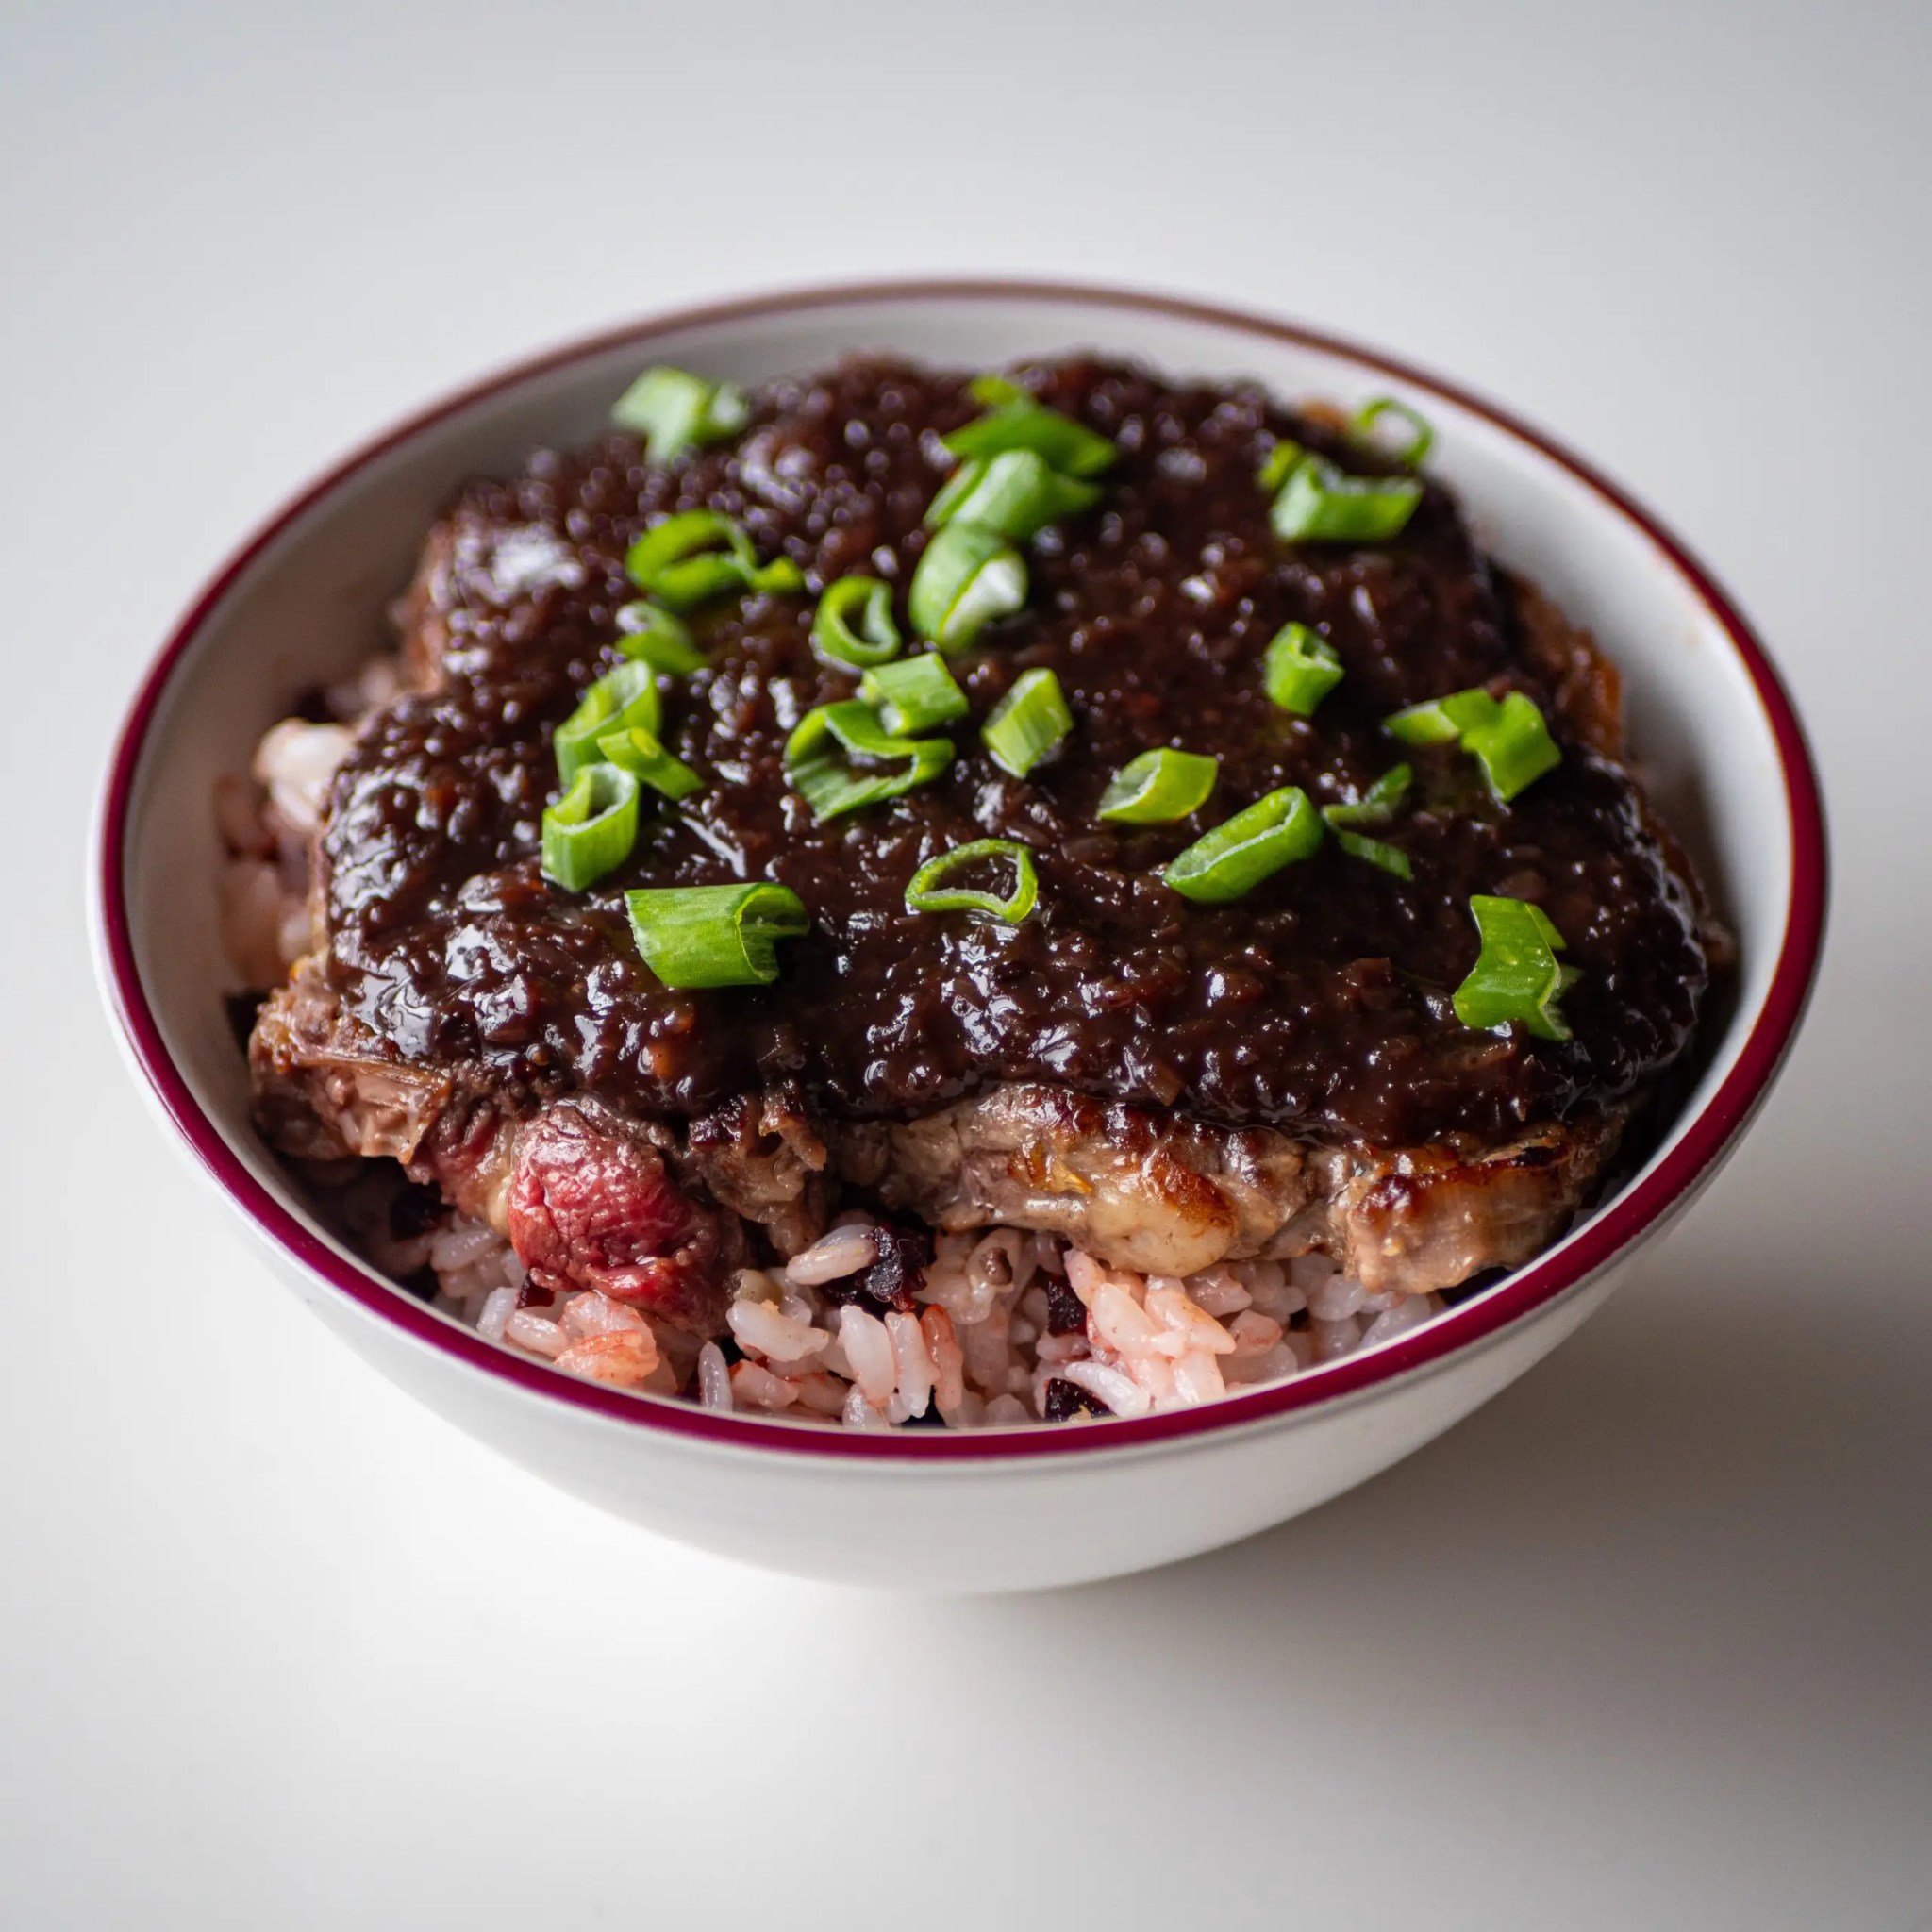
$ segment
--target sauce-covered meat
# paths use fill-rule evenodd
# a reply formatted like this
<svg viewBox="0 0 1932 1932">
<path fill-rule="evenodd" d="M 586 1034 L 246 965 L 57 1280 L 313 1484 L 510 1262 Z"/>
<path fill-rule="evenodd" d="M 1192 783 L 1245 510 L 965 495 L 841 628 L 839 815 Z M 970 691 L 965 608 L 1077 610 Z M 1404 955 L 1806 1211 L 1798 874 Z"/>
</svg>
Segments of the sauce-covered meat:
<svg viewBox="0 0 1932 1932">
<path fill-rule="evenodd" d="M 962 755 L 938 781 L 890 803 L 819 824 L 781 770 L 785 737 L 810 706 L 855 694 L 856 675 L 819 663 L 808 641 L 816 591 L 855 571 L 894 585 L 901 627 L 925 508 L 952 464 L 938 439 L 980 412 L 959 378 L 864 359 L 764 391 L 738 441 L 664 467 L 621 435 L 576 455 L 541 454 L 516 481 L 473 486 L 441 526 L 413 597 L 411 660 L 425 685 L 377 713 L 337 777 L 323 845 L 331 986 L 347 1012 L 412 1060 L 449 1067 L 514 1098 L 585 1091 L 631 1115 L 691 1116 L 737 1094 L 790 1082 L 825 1113 L 913 1117 L 996 1081 L 1046 1080 L 1077 1091 L 1322 1137 L 1408 1145 L 1459 1130 L 1492 1139 L 1632 1093 L 1688 1045 L 1708 976 L 1691 890 L 1668 860 L 1630 776 L 1573 736 L 1526 641 L 1513 595 L 1474 547 L 1451 497 L 1433 486 L 1402 536 L 1374 545 L 1282 543 L 1255 475 L 1274 438 L 1292 435 L 1357 470 L 1374 465 L 1252 390 L 1171 385 L 1136 369 L 1080 359 L 1029 373 L 1040 398 L 1112 439 L 1120 453 L 1098 505 L 1033 540 L 1029 603 L 953 663 L 974 712 L 952 728 Z M 547 885 L 537 869 L 540 814 L 557 788 L 549 736 L 594 676 L 614 665 L 626 546 L 653 519 L 705 505 L 741 520 L 764 557 L 789 556 L 808 574 L 808 593 L 726 598 L 700 617 L 708 667 L 666 684 L 665 741 L 706 779 L 703 791 L 654 813 L 625 867 L 581 896 Z M 1403 758 L 1418 781 L 1391 838 L 1413 861 L 1407 882 L 1328 844 L 1226 907 L 1192 905 L 1159 881 L 1157 869 L 1210 826 L 1277 786 L 1301 785 L 1318 804 L 1351 799 Z M 753 880 L 792 887 L 813 919 L 773 986 L 692 993 L 662 988 L 641 961 L 622 907 L 625 888 Z M 1470 1031 L 1449 1003 L 1478 952 L 1469 896 L 1498 892 L 1538 901 L 1568 942 L 1567 1041 Z M 1459 751 L 1398 747 L 1380 726 L 1397 708 L 1486 681 L 1537 697 L 1564 750 L 1562 766 L 1502 806 Z M 911 873 L 947 846 L 989 836 L 1022 840 L 1038 854 L 1039 908 L 1022 924 L 905 909 Z M 1219 756 L 1220 785 L 1201 811 L 1175 825 L 1108 826 L 1093 812 L 1112 772 L 1159 743 Z M 1001 771 L 979 745 L 979 724 L 1017 675 L 1039 664 L 1058 672 L 1075 723 L 1058 753 L 1022 780 Z M 1346 675 L 1308 720 L 1275 708 L 1261 690 L 1261 651 L 1289 619 L 1314 625 L 1338 651 Z"/>
</svg>

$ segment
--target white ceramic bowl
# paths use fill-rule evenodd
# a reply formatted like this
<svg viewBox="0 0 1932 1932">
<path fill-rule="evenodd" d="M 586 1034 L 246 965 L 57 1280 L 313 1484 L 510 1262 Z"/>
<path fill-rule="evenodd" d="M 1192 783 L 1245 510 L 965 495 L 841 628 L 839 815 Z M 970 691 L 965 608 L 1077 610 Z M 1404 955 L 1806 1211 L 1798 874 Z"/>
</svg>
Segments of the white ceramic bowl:
<svg viewBox="0 0 1932 1932">
<path fill-rule="evenodd" d="M 926 283 L 790 293 L 674 315 L 545 355 L 438 404 L 349 458 L 282 511 L 228 561 L 166 642 L 133 704 L 103 793 L 96 925 L 102 976 L 134 1062 L 177 1140 L 258 1236 L 276 1271 L 370 1362 L 462 1428 L 564 1488 L 657 1529 L 747 1560 L 829 1578 L 946 1590 L 1014 1590 L 1122 1574 L 1207 1550 L 1295 1515 L 1384 1469 L 1467 1414 L 1555 1346 L 1607 1297 L 1631 1258 L 1707 1181 L 1764 1097 L 1801 1016 L 1820 945 L 1824 900 L 1824 836 L 1814 777 L 1797 723 L 1763 652 L 1725 596 L 1657 523 L 1580 462 L 1487 405 L 1415 371 L 1296 327 L 1178 301 L 1076 287 Z M 1742 941 L 1742 984 L 1712 1062 L 1673 1130 L 1639 1174 L 1545 1256 L 1421 1330 L 1374 1351 L 1197 1410 L 1084 1426 L 974 1433 L 824 1431 L 599 1389 L 486 1343 L 373 1273 L 310 1214 L 249 1127 L 245 1069 L 222 1012 L 209 791 L 302 687 L 345 673 L 385 639 L 385 605 L 406 580 L 426 525 L 466 476 L 516 468 L 532 446 L 590 438 L 631 374 L 657 360 L 755 381 L 870 346 L 967 368 L 1084 346 L 1148 359 L 1172 372 L 1257 377 L 1283 398 L 1394 393 L 1416 403 L 1440 431 L 1435 467 L 1459 491 L 1487 544 L 1596 632 L 1624 671 L 1635 750 Z"/>
</svg>

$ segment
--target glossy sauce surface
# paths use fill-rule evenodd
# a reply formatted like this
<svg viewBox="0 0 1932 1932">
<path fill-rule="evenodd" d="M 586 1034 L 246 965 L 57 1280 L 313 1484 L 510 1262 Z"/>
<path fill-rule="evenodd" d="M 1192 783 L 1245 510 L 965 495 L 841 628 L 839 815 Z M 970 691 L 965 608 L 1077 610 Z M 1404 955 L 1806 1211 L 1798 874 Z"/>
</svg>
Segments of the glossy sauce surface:
<svg viewBox="0 0 1932 1932">
<path fill-rule="evenodd" d="M 545 884 L 536 864 L 541 811 L 557 788 L 548 737 L 593 677 L 613 665 L 627 543 L 656 517 L 703 504 L 741 519 L 763 557 L 791 556 L 818 588 L 851 571 L 891 581 L 902 631 L 925 507 L 952 466 L 938 438 L 980 412 L 958 377 L 864 359 L 763 391 L 739 441 L 665 468 L 623 436 L 578 455 L 541 454 L 519 480 L 474 485 L 453 509 L 429 598 L 444 625 L 439 689 L 405 695 L 374 719 L 336 781 L 324 842 L 332 976 L 351 1011 L 410 1059 L 441 1062 L 517 1099 L 586 1090 L 639 1115 L 685 1116 L 785 1080 L 826 1112 L 915 1116 L 995 1079 L 1038 1079 L 1204 1116 L 1396 1145 L 1460 1129 L 1489 1138 L 1632 1091 L 1686 1049 L 1708 979 L 1690 891 L 1660 850 L 1632 780 L 1571 737 L 1527 658 L 1509 593 L 1474 549 L 1451 498 L 1433 486 L 1402 537 L 1374 546 L 1282 544 L 1254 475 L 1275 436 L 1295 435 L 1358 469 L 1376 467 L 1251 390 L 1173 385 L 1124 365 L 1073 360 L 1026 374 L 1039 396 L 1116 441 L 1101 504 L 1028 544 L 1029 604 L 951 663 L 974 708 L 951 731 L 961 755 L 940 780 L 890 804 L 818 824 L 781 772 L 785 736 L 811 705 L 856 694 L 857 675 L 820 664 L 808 644 L 814 594 L 725 599 L 699 614 L 709 667 L 664 685 L 666 742 L 706 778 L 704 791 L 648 816 L 629 864 L 583 896 Z M 1278 785 L 1302 785 L 1319 804 L 1352 799 L 1404 758 L 1419 779 L 1388 838 L 1413 860 L 1407 883 L 1327 844 L 1229 907 L 1193 906 L 1159 882 L 1156 869 L 1207 829 Z M 639 959 L 622 908 L 625 888 L 761 878 L 791 886 L 814 920 L 774 986 L 684 993 L 661 988 Z M 1478 952 L 1467 899 L 1477 891 L 1536 898 L 1567 940 L 1569 1042 L 1469 1031 L 1448 1001 Z M 1491 680 L 1538 697 L 1565 753 L 1562 767 L 1502 807 L 1462 753 L 1398 747 L 1379 726 L 1399 707 Z M 1039 909 L 1023 924 L 905 910 L 905 884 L 921 863 L 954 844 L 989 836 L 1024 840 L 1038 855 Z M 1108 826 L 1092 815 L 1110 774 L 1156 743 L 1218 755 L 1222 775 L 1206 807 L 1174 826 Z M 978 724 L 1022 670 L 1053 666 L 1075 718 L 1072 737 L 1024 780 L 1003 774 L 978 745 Z M 1346 675 L 1307 721 L 1273 707 L 1261 690 L 1261 651 L 1290 618 L 1313 625 L 1339 652 Z"/>
</svg>

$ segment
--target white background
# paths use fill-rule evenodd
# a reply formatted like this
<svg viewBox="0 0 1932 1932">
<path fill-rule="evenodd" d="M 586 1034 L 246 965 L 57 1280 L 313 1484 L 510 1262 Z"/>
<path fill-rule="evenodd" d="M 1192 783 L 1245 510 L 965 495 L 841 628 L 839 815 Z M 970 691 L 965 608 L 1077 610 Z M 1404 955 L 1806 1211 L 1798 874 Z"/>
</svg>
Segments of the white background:
<svg viewBox="0 0 1932 1932">
<path fill-rule="evenodd" d="M 0 1339 L 0 1923 L 9 1927 L 1158 1924 L 1907 1931 L 1932 1916 L 1932 1269 L 1927 1266 L 1927 670 L 1932 11 L 1922 6 L 1500 8 L 1199 0 L 1169 8 L 1055 5 L 47 6 L 0 6 L 0 542 L 7 1266 Z M 804 1586 L 700 1559 L 543 1491 L 378 1384 L 275 1288 L 138 1105 L 98 1013 L 83 944 L 84 822 L 110 726 L 147 654 L 225 549 L 318 465 L 396 412 L 511 354 L 663 305 L 787 281 L 935 269 L 1066 273 L 1233 298 L 1357 334 L 1491 391 L 1596 457 L 1682 528 L 1764 627 L 1813 726 L 1830 793 L 1838 864 L 1833 945 L 1807 1033 L 1767 1118 L 1647 1277 L 1527 1381 L 1407 1466 L 1307 1520 L 1220 1556 L 1133 1581 L 1024 1600 L 927 1603 Z"/>
</svg>

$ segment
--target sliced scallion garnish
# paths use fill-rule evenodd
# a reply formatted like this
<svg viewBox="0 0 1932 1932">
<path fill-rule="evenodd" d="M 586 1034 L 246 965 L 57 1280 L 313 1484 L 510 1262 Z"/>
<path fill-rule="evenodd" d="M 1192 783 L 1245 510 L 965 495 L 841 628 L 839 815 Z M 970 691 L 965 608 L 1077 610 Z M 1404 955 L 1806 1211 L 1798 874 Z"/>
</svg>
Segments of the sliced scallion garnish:
<svg viewBox="0 0 1932 1932">
<path fill-rule="evenodd" d="M 1197 902 L 1218 904 L 1239 899 L 1285 865 L 1308 858 L 1320 846 L 1324 837 L 1324 823 L 1304 791 L 1296 787 L 1285 787 L 1269 793 L 1191 844 L 1163 869 L 1161 876 L 1174 890 Z"/>
<path fill-rule="evenodd" d="M 1561 755 L 1536 703 L 1521 692 L 1511 691 L 1499 702 L 1479 687 L 1405 708 L 1384 720 L 1384 728 L 1403 742 L 1421 745 L 1458 742 L 1479 764 L 1497 800 L 1507 803 L 1561 762 Z"/>
<path fill-rule="evenodd" d="M 636 379 L 613 407 L 611 419 L 621 427 L 645 438 L 651 458 L 672 461 L 688 448 L 727 440 L 741 432 L 749 419 L 749 404 L 743 391 L 733 384 L 710 380 L 669 366 L 648 369 Z"/>
<path fill-rule="evenodd" d="M 1070 477 L 1090 478 L 1105 473 L 1116 460 L 1117 450 L 1109 440 L 1036 401 L 1030 394 L 1001 377 L 979 377 L 971 388 L 976 399 L 994 403 L 991 411 L 941 440 L 950 453 L 963 460 L 991 458 L 1008 450 L 1030 450 L 1055 470 Z"/>
<path fill-rule="evenodd" d="M 884 729 L 893 738 L 905 738 L 966 714 L 970 704 L 941 656 L 927 652 L 866 670 L 859 688 L 862 699 L 876 708 Z"/>
<path fill-rule="evenodd" d="M 679 800 L 701 789 L 703 782 L 698 774 L 666 749 L 652 731 L 635 726 L 599 736 L 596 743 L 604 758 L 672 801 Z"/>
<path fill-rule="evenodd" d="M 840 578 L 825 589 L 814 615 L 811 632 L 812 647 L 822 658 L 855 670 L 881 664 L 896 656 L 903 642 L 892 614 L 891 591 L 886 583 L 860 574 Z"/>
<path fill-rule="evenodd" d="M 623 605 L 615 614 L 619 628 L 618 648 L 626 656 L 669 675 L 685 675 L 703 668 L 708 660 L 696 645 L 689 628 L 675 613 L 644 599 Z"/>
<path fill-rule="evenodd" d="M 1412 769 L 1407 762 L 1398 764 L 1383 774 L 1357 801 L 1323 807 L 1323 817 L 1335 828 L 1378 828 L 1389 824 L 1406 796 L 1413 778 Z"/>
<path fill-rule="evenodd" d="M 1290 439 L 1282 439 L 1275 442 L 1257 473 L 1257 483 L 1263 492 L 1272 496 L 1277 492 L 1292 472 L 1305 459 L 1307 453 L 1301 443 Z"/>
<path fill-rule="evenodd" d="M 569 718 L 557 727 L 552 747 L 561 781 L 568 787 L 582 769 L 603 760 L 596 741 L 602 735 L 639 727 L 656 734 L 660 723 L 660 708 L 654 669 L 644 662 L 625 662 L 593 682 Z"/>
<path fill-rule="evenodd" d="M 1040 455 L 1030 449 L 1012 449 L 964 463 L 936 495 L 924 519 L 928 527 L 939 528 L 954 521 L 979 525 L 1018 541 L 1026 540 L 1049 524 L 1091 507 L 1102 493 L 1096 485 L 1057 473 Z"/>
<path fill-rule="evenodd" d="M 933 779 L 952 762 L 956 753 L 950 739 L 912 739 L 891 736 L 870 706 L 857 699 L 818 707 L 806 714 L 788 740 L 783 758 L 787 775 L 821 822 L 897 796 Z"/>
<path fill-rule="evenodd" d="M 569 891 L 581 892 L 624 863 L 635 846 L 639 824 L 639 791 L 636 780 L 628 774 L 605 762 L 581 769 L 561 797 L 544 808 L 541 821 L 541 865 L 543 876 Z"/>
<path fill-rule="evenodd" d="M 1218 779 L 1218 758 L 1164 747 L 1142 753 L 1117 771 L 1102 794 L 1095 815 L 1103 821 L 1131 824 L 1168 824 L 1188 816 L 1208 800 Z"/>
<path fill-rule="evenodd" d="M 1282 540 L 1372 542 L 1391 539 L 1407 525 L 1423 495 L 1423 485 L 1414 479 L 1352 475 L 1311 454 L 1291 467 L 1271 508 L 1271 526 Z"/>
<path fill-rule="evenodd" d="M 1412 470 L 1420 468 L 1433 446 L 1436 433 L 1427 421 L 1410 406 L 1392 396 L 1374 397 L 1357 411 L 1350 425 L 1351 435 L 1363 447 Z M 1377 433 L 1377 425 L 1386 417 L 1393 417 L 1409 426 L 1409 439 L 1400 446 L 1392 446 Z"/>
<path fill-rule="evenodd" d="M 1024 605 L 1028 579 L 1024 558 L 997 533 L 967 523 L 954 522 L 933 534 L 916 566 L 908 592 L 908 612 L 914 631 L 949 653 L 967 649 L 986 624 L 1018 611 Z"/>
<path fill-rule="evenodd" d="M 793 591 L 804 588 L 803 573 L 790 558 L 781 558 L 760 566 L 750 535 L 730 517 L 710 509 L 695 509 L 668 516 L 641 535 L 630 547 L 625 562 L 627 574 L 640 589 L 675 611 L 684 611 L 731 591 Z"/>
<path fill-rule="evenodd" d="M 1475 965 L 1452 996 L 1457 1018 L 1472 1029 L 1499 1031 L 1517 1021 L 1540 1038 L 1561 1041 L 1571 1037 L 1571 1029 L 1555 1004 L 1571 978 L 1555 957 L 1566 944 L 1548 916 L 1534 903 L 1511 897 L 1474 894 L 1468 903 L 1482 942 Z"/>
<path fill-rule="evenodd" d="M 1338 843 L 1343 852 L 1405 880 L 1413 879 L 1413 865 L 1407 854 L 1395 845 L 1335 824 L 1331 817 L 1330 822 Z"/>
<path fill-rule="evenodd" d="M 937 857 L 920 868 L 908 885 L 904 902 L 910 912 L 936 913 L 958 910 L 982 911 L 1012 924 L 1026 919 L 1038 901 L 1038 881 L 1032 852 L 1020 841 L 990 838 L 963 844 Z M 941 882 L 956 874 L 989 861 L 1008 861 L 1014 869 L 1014 886 L 1004 898 L 987 891 L 959 886 L 943 886 Z"/>
<path fill-rule="evenodd" d="M 678 990 L 770 983 L 777 977 L 776 941 L 803 935 L 810 922 L 800 897 L 789 888 L 761 881 L 750 884 L 638 890 L 625 894 L 632 932 L 645 963 L 663 985 Z"/>
<path fill-rule="evenodd" d="M 994 761 L 1013 776 L 1024 776 L 1072 731 L 1073 720 L 1056 674 L 1045 667 L 1024 671 L 997 703 L 982 727 L 981 740 Z"/>
<path fill-rule="evenodd" d="M 1291 622 L 1284 625 L 1269 642 L 1263 657 L 1263 682 L 1268 698 L 1280 708 L 1301 716 L 1311 716 L 1324 696 L 1342 680 L 1342 665 L 1332 646 L 1307 625 Z"/>
</svg>

